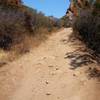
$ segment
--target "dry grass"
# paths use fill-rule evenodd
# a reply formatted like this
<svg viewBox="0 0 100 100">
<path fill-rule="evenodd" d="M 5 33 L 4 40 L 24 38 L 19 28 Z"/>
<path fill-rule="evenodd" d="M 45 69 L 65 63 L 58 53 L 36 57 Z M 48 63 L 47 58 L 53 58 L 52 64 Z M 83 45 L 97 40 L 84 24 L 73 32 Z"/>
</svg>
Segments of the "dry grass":
<svg viewBox="0 0 100 100">
<path fill-rule="evenodd" d="M 54 28 L 52 32 L 48 32 L 48 31 L 45 27 L 44 29 L 42 28 L 38 28 L 40 29 L 36 30 L 34 35 L 24 34 L 24 37 L 22 37 L 22 41 L 21 41 L 18 43 L 13 44 L 10 48 L 9 50 L 2 50 L 1 48 L 0 53 L 0 66 L 2 66 L 8 63 L 9 62 L 11 62 L 19 58 L 23 55 L 30 52 L 31 49 L 33 49 L 38 46 L 43 42 L 47 40 L 50 35 L 52 35 L 55 31 L 59 31 L 55 28 L 55 30 Z"/>
<path fill-rule="evenodd" d="M 10 6 L 0 5 L 0 38 L 0 47 L 2 50 L 0 53 L 1 55 L 0 60 L 2 59 L 7 62 L 12 61 L 26 53 L 30 52 L 30 48 L 31 49 L 37 46 L 42 42 L 46 40 L 51 33 L 57 30 L 56 26 L 53 25 L 55 25 L 55 21 L 51 20 L 43 14 L 42 13 L 38 13 L 35 9 L 32 9 L 28 7 L 23 5 L 20 9 L 20 7 L 16 7 Z"/>
</svg>

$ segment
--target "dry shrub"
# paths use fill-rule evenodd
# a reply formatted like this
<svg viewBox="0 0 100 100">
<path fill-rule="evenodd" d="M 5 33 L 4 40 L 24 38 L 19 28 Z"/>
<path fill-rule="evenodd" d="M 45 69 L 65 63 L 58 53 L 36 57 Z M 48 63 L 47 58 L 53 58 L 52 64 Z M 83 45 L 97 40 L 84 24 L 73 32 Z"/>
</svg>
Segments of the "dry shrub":
<svg viewBox="0 0 100 100">
<path fill-rule="evenodd" d="M 11 47 L 11 51 L 13 51 L 17 53 L 18 54 L 23 54 L 29 51 L 30 47 L 31 38 L 28 37 L 30 36 L 24 36 L 23 40 L 20 42 L 12 45 L 14 46 Z"/>
<path fill-rule="evenodd" d="M 78 33 L 77 37 L 78 35 L 81 36 L 82 41 L 84 41 L 87 45 L 89 47 L 95 51 L 96 53 L 100 53 L 100 47 L 98 47 L 100 44 L 100 16 L 98 14 L 96 15 L 93 14 L 92 11 L 88 10 L 83 10 L 80 14 L 80 16 L 76 18 L 75 22 L 73 26 L 74 30 L 78 31 Z"/>
<path fill-rule="evenodd" d="M 30 49 L 36 46 L 37 46 L 43 41 L 47 39 L 48 35 L 50 35 L 51 32 L 56 30 L 55 21 L 51 20 L 50 18 L 45 16 L 42 12 L 37 12 L 36 10 L 23 5 L 20 7 L 12 5 L 1 5 L 0 3 L 0 49 L 4 50 L 3 56 L 4 54 L 5 56 L 1 57 L 0 60 L 3 58 L 3 60 L 8 61 L 12 61 L 17 58 L 23 54 L 24 54 L 30 51 Z M 0 55 L 2 55 L 2 53 L 0 50 Z"/>
<path fill-rule="evenodd" d="M 0 48 L 4 49 L 5 50 L 9 48 L 9 50 L 11 46 L 15 45 L 19 45 L 19 43 L 21 43 L 20 45 L 23 45 L 25 41 L 23 41 L 28 39 L 24 39 L 28 36 L 30 37 L 30 36 L 34 38 L 36 36 L 37 39 L 38 37 L 38 40 L 45 40 L 46 36 L 46 34 L 50 33 L 51 32 L 55 29 L 54 26 L 55 28 L 54 24 L 55 26 L 55 21 L 52 20 L 48 17 L 47 17 L 41 12 L 38 13 L 35 9 L 32 9 L 26 6 L 21 6 L 21 8 L 19 7 L 14 8 L 13 6 L 8 6 L 0 5 Z M 20 46 L 22 47 L 24 46 Z"/>
<path fill-rule="evenodd" d="M 36 32 L 35 37 L 38 41 L 39 42 L 46 40 L 48 35 L 49 35 L 49 33 L 47 29 L 45 28 L 41 28 L 43 27 L 36 29 L 35 32 L 35 34 Z"/>
</svg>

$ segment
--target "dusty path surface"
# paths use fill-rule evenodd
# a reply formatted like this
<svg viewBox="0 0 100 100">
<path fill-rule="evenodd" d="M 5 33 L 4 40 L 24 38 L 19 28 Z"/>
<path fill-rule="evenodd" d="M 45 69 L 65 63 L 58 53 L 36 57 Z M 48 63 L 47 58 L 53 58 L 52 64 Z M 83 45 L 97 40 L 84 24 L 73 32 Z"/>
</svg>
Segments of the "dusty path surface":
<svg viewBox="0 0 100 100">
<path fill-rule="evenodd" d="M 77 69 L 78 70 L 70 70 L 71 65 L 69 63 L 70 61 L 66 59 L 64 59 L 66 53 L 71 52 L 75 50 L 77 46 L 72 46 L 70 42 L 68 42 L 69 36 L 71 34 L 72 30 L 71 28 L 68 28 L 54 34 L 46 41 L 43 43 L 38 47 L 33 50 L 28 54 L 25 55 L 21 58 L 16 61 L 13 62 L 8 65 L 1 68 L 0 71 L 0 100 L 100 100 L 100 83 L 97 81 L 93 79 L 88 79 L 84 72 L 85 68 L 85 67 Z"/>
</svg>

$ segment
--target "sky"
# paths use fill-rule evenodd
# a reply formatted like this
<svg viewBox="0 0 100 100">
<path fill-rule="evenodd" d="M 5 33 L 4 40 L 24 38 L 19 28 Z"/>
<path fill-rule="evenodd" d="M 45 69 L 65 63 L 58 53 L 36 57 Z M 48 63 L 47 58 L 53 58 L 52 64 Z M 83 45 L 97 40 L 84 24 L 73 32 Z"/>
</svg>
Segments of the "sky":
<svg viewBox="0 0 100 100">
<path fill-rule="evenodd" d="M 37 11 L 41 11 L 47 16 L 53 16 L 59 18 L 65 15 L 67 9 L 69 5 L 69 0 L 23 0 L 24 4 L 33 8 L 37 9 Z"/>
</svg>

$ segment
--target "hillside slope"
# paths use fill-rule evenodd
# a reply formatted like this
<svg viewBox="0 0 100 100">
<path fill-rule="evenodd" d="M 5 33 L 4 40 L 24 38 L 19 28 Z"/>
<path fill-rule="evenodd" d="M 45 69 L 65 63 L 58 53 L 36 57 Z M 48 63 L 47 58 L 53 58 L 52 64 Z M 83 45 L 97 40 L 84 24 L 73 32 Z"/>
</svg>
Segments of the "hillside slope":
<svg viewBox="0 0 100 100">
<path fill-rule="evenodd" d="M 48 40 L 43 43 L 38 47 L 30 52 L 30 53 L 25 55 L 21 58 L 20 59 L 9 64 L 1 68 L 0 69 L 0 100 L 42 100 L 40 99 L 47 100 L 99 100 L 100 98 L 100 85 L 98 81 L 94 79 L 88 78 L 87 74 L 85 73 L 88 67 L 92 66 L 96 66 L 96 64 L 86 65 L 83 67 L 76 70 L 71 70 L 70 59 L 66 59 L 64 58 L 66 53 L 73 52 L 76 50 L 79 52 L 78 49 L 85 47 L 84 46 L 78 42 L 78 44 L 73 44 L 70 40 L 69 42 L 70 35 L 72 32 L 72 28 L 68 28 L 63 30 L 52 35 Z"/>
</svg>

